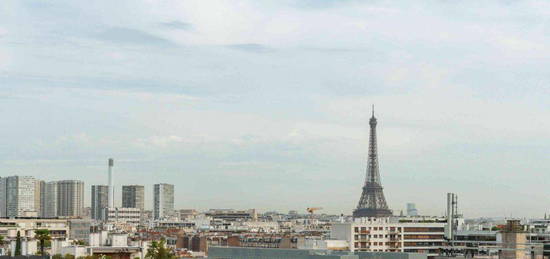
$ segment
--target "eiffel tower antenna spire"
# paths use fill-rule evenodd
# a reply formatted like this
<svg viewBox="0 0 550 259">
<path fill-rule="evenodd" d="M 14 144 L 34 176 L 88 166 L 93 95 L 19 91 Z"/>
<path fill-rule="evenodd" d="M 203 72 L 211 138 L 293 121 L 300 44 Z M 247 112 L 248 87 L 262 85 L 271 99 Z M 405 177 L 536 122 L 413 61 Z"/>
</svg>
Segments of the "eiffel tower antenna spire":
<svg viewBox="0 0 550 259">
<path fill-rule="evenodd" d="M 353 216 L 356 218 L 361 217 L 388 217 L 392 215 L 392 211 L 388 207 L 384 195 L 380 179 L 377 146 L 377 137 L 376 132 L 377 120 L 374 116 L 374 104 L 372 107 L 372 116 L 369 121 L 370 129 L 369 144 L 366 177 L 361 197 L 357 207 L 353 212 Z"/>
</svg>

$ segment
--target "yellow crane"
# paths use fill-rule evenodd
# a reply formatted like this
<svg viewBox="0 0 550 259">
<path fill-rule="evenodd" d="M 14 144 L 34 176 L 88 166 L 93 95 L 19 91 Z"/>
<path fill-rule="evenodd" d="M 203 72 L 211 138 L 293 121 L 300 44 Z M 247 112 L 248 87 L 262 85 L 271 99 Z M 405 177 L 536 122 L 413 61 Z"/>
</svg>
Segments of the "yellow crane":
<svg viewBox="0 0 550 259">
<path fill-rule="evenodd" d="M 308 213 L 312 214 L 316 211 L 318 210 L 322 210 L 324 208 L 320 207 L 310 207 L 312 208 L 308 208 L 306 209 Z"/>
<path fill-rule="evenodd" d="M 306 209 L 309 214 L 310 214 L 309 225 L 311 227 L 313 227 L 313 216 L 315 211 L 321 210 L 324 208 L 320 207 L 311 207 Z"/>
</svg>

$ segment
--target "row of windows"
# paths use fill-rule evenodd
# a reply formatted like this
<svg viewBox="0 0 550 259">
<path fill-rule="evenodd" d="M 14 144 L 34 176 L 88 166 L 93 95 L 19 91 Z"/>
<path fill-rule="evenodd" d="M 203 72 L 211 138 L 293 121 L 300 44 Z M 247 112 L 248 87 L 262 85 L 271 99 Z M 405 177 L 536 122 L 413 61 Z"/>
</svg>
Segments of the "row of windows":
<svg viewBox="0 0 550 259">
<path fill-rule="evenodd" d="M 374 230 L 375 231 L 389 230 L 390 231 L 398 231 L 401 229 L 397 227 L 355 227 L 354 230 L 356 232 L 362 232 Z"/>
<path fill-rule="evenodd" d="M 409 253 L 430 253 L 432 254 L 437 253 L 440 251 L 437 249 L 404 249 L 404 252 Z"/>
<path fill-rule="evenodd" d="M 440 242 L 404 242 L 404 246 L 410 247 L 411 246 L 419 246 L 423 247 L 430 246 L 440 246 L 443 244 Z"/>
<path fill-rule="evenodd" d="M 495 236 L 456 236 L 456 240 L 460 240 L 477 241 L 496 241 L 496 240 Z"/>
<path fill-rule="evenodd" d="M 444 228 L 440 227 L 406 227 L 408 228 L 404 228 L 404 232 L 444 232 Z"/>
<path fill-rule="evenodd" d="M 356 233 L 355 238 L 355 239 L 359 239 L 359 236 L 361 239 L 372 238 L 388 238 L 392 239 L 397 238 L 399 237 L 395 235 L 388 235 L 376 234 L 372 235 L 368 234 L 357 235 Z"/>
<path fill-rule="evenodd" d="M 357 248 L 360 243 L 363 247 L 372 245 L 375 246 L 385 246 L 386 244 L 396 246 L 395 243 L 376 242 L 355 242 L 355 245 Z"/>
<path fill-rule="evenodd" d="M 382 249 L 376 249 L 360 248 L 356 247 L 356 248 L 358 251 L 362 251 L 379 252 L 398 252 L 401 250 L 396 250 L 390 249 L 386 250 Z"/>
<path fill-rule="evenodd" d="M 405 240 L 410 239 L 442 239 L 445 237 L 442 235 L 404 235 L 404 238 Z"/>
</svg>

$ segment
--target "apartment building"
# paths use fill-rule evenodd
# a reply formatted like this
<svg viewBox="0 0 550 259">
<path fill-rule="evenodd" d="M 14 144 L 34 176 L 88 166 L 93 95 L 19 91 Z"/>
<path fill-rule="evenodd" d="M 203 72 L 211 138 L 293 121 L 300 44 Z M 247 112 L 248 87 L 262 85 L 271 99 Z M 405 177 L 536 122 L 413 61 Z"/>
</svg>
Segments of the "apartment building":
<svg viewBox="0 0 550 259">
<path fill-rule="evenodd" d="M 84 193 L 84 182 L 75 180 L 66 180 L 62 181 L 57 181 L 57 216 L 68 216 L 77 217 L 83 215 Z"/>
<path fill-rule="evenodd" d="M 127 208 L 137 208 L 141 210 L 144 210 L 144 186 L 138 185 L 128 185 L 126 186 L 122 186 L 122 207 Z"/>
<path fill-rule="evenodd" d="M 34 237 L 34 231 L 37 229 L 48 229 L 50 232 L 50 236 L 54 239 L 63 239 L 68 238 L 70 227 L 69 219 L 56 219 L 34 218 L 0 218 L 0 235 L 5 237 L 6 240 L 15 240 L 17 232 L 21 232 L 21 235 L 24 236 Z"/>
<path fill-rule="evenodd" d="M 91 185 L 91 218 L 95 220 L 105 220 L 105 210 L 108 206 L 109 186 L 105 185 Z"/>
<path fill-rule="evenodd" d="M 39 212 L 36 207 L 36 196 L 35 192 L 37 186 L 35 177 L 30 176 L 8 176 L 0 179 L 0 217 L 37 217 Z"/>
<path fill-rule="evenodd" d="M 138 225 L 140 224 L 141 216 L 141 209 L 137 208 L 106 208 L 106 215 L 105 221 L 111 223 L 123 223 L 127 224 Z"/>
<path fill-rule="evenodd" d="M 153 215 L 155 220 L 162 219 L 173 215 L 174 209 L 174 185 L 170 184 L 160 183 L 162 184 L 154 184 L 154 198 L 153 211 L 154 211 Z"/>
<path fill-rule="evenodd" d="M 446 221 L 444 218 L 431 217 L 400 217 L 398 218 L 358 218 L 355 222 L 337 223 L 332 224 L 331 229 L 331 239 L 344 240 L 349 242 L 350 251 L 390 252 L 426 253 L 429 256 L 434 256 L 438 254 L 438 249 L 443 245 L 444 239 L 444 232 Z"/>
</svg>

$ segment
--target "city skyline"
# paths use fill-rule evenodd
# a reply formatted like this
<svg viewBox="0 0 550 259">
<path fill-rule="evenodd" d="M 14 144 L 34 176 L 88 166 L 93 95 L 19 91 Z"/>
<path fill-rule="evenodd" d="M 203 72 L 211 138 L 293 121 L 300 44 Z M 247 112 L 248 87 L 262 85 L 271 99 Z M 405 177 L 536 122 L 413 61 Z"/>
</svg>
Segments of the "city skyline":
<svg viewBox="0 0 550 259">
<path fill-rule="evenodd" d="M 116 203 L 121 205 L 122 185 L 145 185 L 145 209 L 153 209 L 153 183 L 175 184 L 175 208 L 193 209 L 226 208 L 289 211 L 322 206 L 327 213 L 351 213 L 361 193 L 368 150 L 368 121 L 371 103 L 377 105 L 379 162 L 387 205 L 397 214 L 410 202 L 424 215 L 444 215 L 446 192 L 458 193 L 462 212 L 466 217 L 495 216 L 533 217 L 547 214 L 550 200 L 545 183 L 550 181 L 548 153 L 550 149 L 550 77 L 546 71 L 550 64 L 550 40 L 546 24 L 550 4 L 544 1 L 463 3 L 394 1 L 390 2 L 332 1 L 265 1 L 261 5 L 251 0 L 228 3 L 221 1 L 171 1 L 165 5 L 149 1 L 121 1 L 115 6 L 107 0 L 84 4 L 72 1 L 36 2 L 7 0 L 0 8 L 0 126 L 0 176 L 32 176 L 46 182 L 71 179 L 85 182 L 84 206 L 90 206 L 90 185 L 108 185 L 106 159 L 115 158 Z"/>
</svg>

